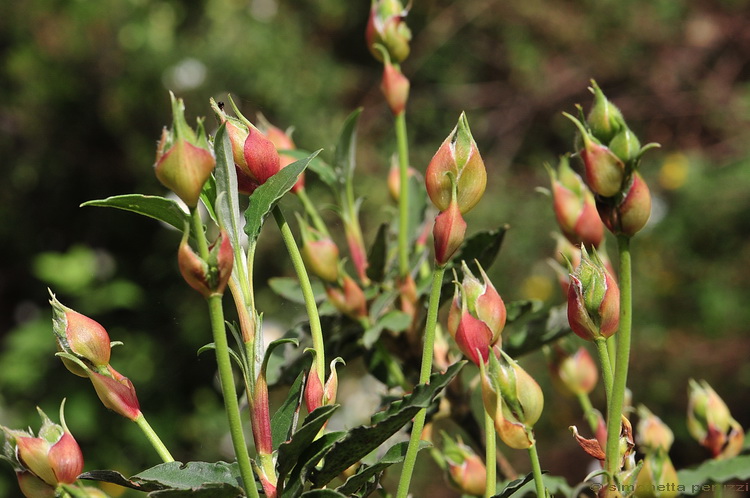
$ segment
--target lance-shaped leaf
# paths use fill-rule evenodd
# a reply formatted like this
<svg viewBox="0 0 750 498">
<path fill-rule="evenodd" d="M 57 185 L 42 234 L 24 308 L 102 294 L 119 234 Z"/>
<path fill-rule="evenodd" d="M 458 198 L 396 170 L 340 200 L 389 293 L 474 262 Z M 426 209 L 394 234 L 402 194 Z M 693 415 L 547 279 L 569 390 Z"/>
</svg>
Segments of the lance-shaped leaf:
<svg viewBox="0 0 750 498">
<path fill-rule="evenodd" d="M 351 496 L 370 482 L 374 477 L 376 481 L 381 473 L 388 467 L 394 464 L 401 463 L 405 458 L 408 445 L 408 442 L 401 442 L 392 446 L 380 460 L 372 465 L 363 465 L 356 474 L 351 477 L 342 485 L 335 490 L 347 496 Z M 417 451 L 430 447 L 431 443 L 424 441 L 420 441 Z"/>
<path fill-rule="evenodd" d="M 310 162 L 320 151 L 316 151 L 305 159 L 297 161 L 283 168 L 255 190 L 249 199 L 249 205 L 245 213 L 246 224 L 244 229 L 251 241 L 256 241 L 264 221 L 284 194 L 288 192 L 295 184 L 299 175 L 304 171 Z"/>
<path fill-rule="evenodd" d="M 317 439 L 308 446 L 299 457 L 297 464 L 289 474 L 289 479 L 282 492 L 282 497 L 287 498 L 296 498 L 304 488 L 308 475 L 312 471 L 331 449 L 332 445 L 345 436 L 346 432 L 341 431 L 324 434 Z"/>
<path fill-rule="evenodd" d="M 318 408 L 308 415 L 303 424 L 293 435 L 289 441 L 280 445 L 278 451 L 277 466 L 278 477 L 279 483 L 283 481 L 288 473 L 294 468 L 303 452 L 308 448 L 333 413 L 338 407 L 338 405 L 328 405 Z"/>
<path fill-rule="evenodd" d="M 314 157 L 310 162 L 307 169 L 317 174 L 320 179 L 328 186 L 335 191 L 339 180 L 333 167 L 318 157 Z M 310 152 L 300 149 L 293 149 L 291 150 L 279 150 L 280 154 L 290 156 L 297 160 L 304 159 L 310 156 Z"/>
<path fill-rule="evenodd" d="M 326 456 L 324 465 L 320 470 L 312 474 L 312 479 L 314 486 L 319 487 L 325 485 L 342 472 L 374 450 L 413 418 L 420 409 L 429 407 L 436 398 L 450 381 L 455 377 L 466 362 L 462 361 L 450 366 L 445 373 L 437 373 L 432 375 L 428 383 L 418 385 L 414 388 L 413 392 L 402 399 L 391 404 L 389 408 L 373 417 L 373 425 L 357 427 L 349 431 L 348 435 L 340 441 L 336 443 Z"/>
<path fill-rule="evenodd" d="M 174 227 L 180 231 L 184 229 L 185 224 L 189 224 L 189 216 L 180 206 L 176 201 L 158 196 L 152 196 L 140 194 L 128 194 L 109 197 L 105 199 L 93 200 L 85 202 L 80 206 L 110 207 L 132 212 L 146 216 L 168 224 Z"/>
<path fill-rule="evenodd" d="M 385 276 L 387 260 L 387 236 L 388 224 L 382 223 L 379 228 L 374 241 L 368 253 L 367 261 L 369 262 L 366 272 L 368 277 L 375 282 L 382 282 Z"/>
<path fill-rule="evenodd" d="M 334 167 L 340 182 L 351 182 L 356 164 L 355 154 L 356 152 L 356 129 L 359 117 L 363 108 L 358 108 L 349 115 L 345 121 L 335 150 L 334 159 Z"/>
<path fill-rule="evenodd" d="M 289 389 L 286 399 L 273 415 L 271 422 L 273 447 L 277 449 L 280 444 L 288 440 L 290 436 L 298 416 L 302 400 L 302 393 L 303 381 L 305 376 L 304 372 L 300 372 L 294 382 Z"/>
</svg>

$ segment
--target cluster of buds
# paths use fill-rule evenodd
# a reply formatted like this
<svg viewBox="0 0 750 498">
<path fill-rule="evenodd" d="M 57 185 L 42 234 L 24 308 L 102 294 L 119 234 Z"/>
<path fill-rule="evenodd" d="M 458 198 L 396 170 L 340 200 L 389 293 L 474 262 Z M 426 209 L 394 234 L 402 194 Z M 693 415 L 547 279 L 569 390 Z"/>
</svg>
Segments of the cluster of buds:
<svg viewBox="0 0 750 498">
<path fill-rule="evenodd" d="M 186 226 L 178 251 L 178 266 L 183 277 L 188 284 L 206 298 L 215 295 L 222 296 L 232 272 L 234 261 L 233 250 L 227 232 L 222 228 L 217 239 L 209 248 L 207 258 L 203 259 L 192 249 L 188 243 L 189 230 Z"/>
<path fill-rule="evenodd" d="M 743 446 L 744 438 L 744 431 L 740 424 L 732 416 L 726 404 L 705 380 L 698 382 L 690 378 L 687 424 L 689 432 L 699 443 L 710 451 L 713 458 L 718 459 L 730 458 L 739 454 Z"/>
<path fill-rule="evenodd" d="M 594 97 L 594 104 L 588 116 L 583 122 L 570 114 L 564 114 L 578 127 L 582 144 L 580 155 L 584 163 L 586 180 L 590 189 L 596 194 L 596 205 L 602 220 L 609 230 L 616 234 L 631 236 L 641 230 L 647 222 L 651 212 L 651 197 L 648 187 L 636 169 L 643 153 L 658 144 L 641 145 L 639 140 L 628 127 L 619 109 L 607 99 L 596 83 L 592 82 Z"/>
<path fill-rule="evenodd" d="M 449 484 L 463 495 L 480 496 L 485 495 L 487 472 L 486 467 L 482 459 L 468 446 L 461 440 L 460 435 L 455 442 L 446 432 L 441 432 L 443 440 L 442 454 Z"/>
<path fill-rule="evenodd" d="M 276 146 L 273 141 L 269 138 L 241 114 L 230 97 L 230 102 L 237 117 L 230 116 L 224 112 L 223 105 L 211 100 L 211 106 L 220 122 L 225 125 L 231 144 L 237 176 L 238 190 L 244 194 L 250 194 L 281 169 L 281 160 Z"/>
<path fill-rule="evenodd" d="M 365 34 L 368 47 L 372 54 L 381 63 L 384 59 L 383 53 L 387 54 L 388 58 L 399 64 L 409 56 L 410 48 L 411 32 L 405 21 L 408 11 L 399 0 L 372 0 L 370 14 Z M 380 45 L 384 50 L 376 48 Z"/>
<path fill-rule="evenodd" d="M 435 244 L 435 258 L 438 265 L 445 265 L 462 244 L 465 237 L 466 225 L 462 215 L 468 212 L 479 202 L 486 188 L 487 177 L 484 163 L 470 130 L 466 116 L 462 113 L 456 126 L 442 144 L 428 165 L 425 176 L 426 189 L 431 200 L 440 212 L 436 218 L 433 233 Z"/>
<path fill-rule="evenodd" d="M 63 413 L 64 400 L 60 409 L 61 425 L 53 422 L 41 409 L 37 408 L 42 424 L 36 436 L 29 431 L 15 430 L 0 426 L 5 436 L 4 457 L 14 468 L 21 492 L 26 498 L 50 498 L 60 495 L 62 486 L 68 491 L 76 491 L 76 496 L 101 497 L 106 495 L 96 488 L 72 486 L 83 469 L 84 460 L 80 447 L 66 426 Z"/>
<path fill-rule="evenodd" d="M 493 348 L 500 347 L 501 333 L 505 325 L 507 314 L 505 304 L 479 263 L 476 262 L 481 276 L 481 280 L 474 276 L 464 261 L 462 261 L 463 282 L 456 282 L 456 288 L 448 319 L 448 330 L 458 346 L 462 353 L 478 365 L 487 361 Z"/>
<path fill-rule="evenodd" d="M 97 322 L 63 305 L 62 305 L 53 294 L 50 303 L 53 309 L 53 329 L 57 342 L 59 356 L 68 370 L 77 376 L 89 378 L 98 396 L 105 407 L 131 420 L 135 420 L 142 416 L 137 396 L 132 382 L 113 368 L 109 363 L 112 345 L 119 344 L 111 342 L 105 329 Z"/>
<path fill-rule="evenodd" d="M 548 350 L 549 369 L 552 375 L 552 379 L 555 384 L 563 393 L 574 396 L 587 395 L 596 387 L 598 380 L 598 369 L 591 355 L 585 347 L 580 346 L 574 351 L 569 351 L 567 343 L 559 342 Z"/>
<path fill-rule="evenodd" d="M 639 491 L 639 496 L 643 496 L 663 498 L 670 498 L 678 496 L 678 477 L 668 453 L 674 439 L 673 433 L 663 421 L 642 404 L 638 409 L 639 422 L 636 429 L 636 441 L 640 450 L 645 454 L 642 466 L 637 478 L 636 487 Z"/>
<path fill-rule="evenodd" d="M 509 447 L 517 449 L 526 449 L 535 444 L 533 432 L 533 427 L 540 417 L 544 403 L 542 390 L 532 377 L 512 359 L 501 350 L 499 359 L 495 354 L 489 355 L 489 363 L 479 362 L 483 403 L 485 409 L 493 421 L 498 435 Z"/>
<path fill-rule="evenodd" d="M 171 130 L 163 129 L 161 138 L 158 144 L 155 165 L 155 173 L 159 181 L 166 187 L 173 191 L 189 208 L 194 209 L 197 205 L 203 187 L 214 169 L 216 162 L 201 120 L 198 121 L 197 130 L 193 130 L 187 123 L 184 116 L 185 108 L 183 101 L 177 98 L 170 92 L 173 116 L 173 122 Z"/>
<path fill-rule="evenodd" d="M 568 304 L 567 311 L 569 324 L 574 332 L 583 339 L 592 341 L 602 338 L 606 339 L 615 333 L 619 326 L 620 294 L 618 285 L 607 269 L 595 250 L 590 257 L 586 249 L 582 248 L 581 264 L 570 274 L 570 284 L 568 288 Z"/>
</svg>

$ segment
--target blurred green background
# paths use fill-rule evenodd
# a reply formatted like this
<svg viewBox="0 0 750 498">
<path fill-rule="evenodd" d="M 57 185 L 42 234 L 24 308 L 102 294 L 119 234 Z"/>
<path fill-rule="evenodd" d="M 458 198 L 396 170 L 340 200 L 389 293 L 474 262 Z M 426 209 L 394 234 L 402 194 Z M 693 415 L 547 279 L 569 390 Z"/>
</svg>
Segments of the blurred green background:
<svg viewBox="0 0 750 498">
<path fill-rule="evenodd" d="M 347 113 L 363 105 L 358 156 L 366 240 L 390 213 L 384 184 L 394 143 L 391 119 L 379 91 L 380 67 L 366 50 L 363 35 L 370 2 L 245 0 L 167 1 L 127 0 L 34 0 L 0 3 L 0 242 L 0 425 L 38 428 L 34 405 L 54 415 L 63 396 L 68 398 L 67 421 L 87 457 L 86 469 L 112 467 L 128 475 L 158 462 L 133 425 L 103 410 L 87 382 L 68 374 L 54 355 L 47 287 L 65 304 L 100 321 L 124 346 L 114 350 L 112 364 L 135 382 L 143 409 L 179 460 L 232 458 L 210 356 L 195 358 L 197 348 L 209 341 L 207 318 L 200 297 L 181 282 L 175 263 L 179 235 L 148 219 L 117 211 L 77 207 L 86 200 L 133 192 L 165 194 L 152 172 L 156 140 L 170 120 L 168 89 L 185 99 L 190 120 L 210 114 L 208 99 L 225 100 L 230 91 L 248 117 L 260 112 L 280 127 L 294 126 L 297 145 L 308 150 L 330 148 Z M 506 300 L 534 297 L 558 303 L 562 298 L 545 259 L 553 255 L 555 222 L 549 199 L 535 189 L 549 185 L 543 165 L 572 148 L 573 126 L 560 115 L 592 100 L 586 88 L 593 77 L 622 111 L 642 142 L 659 141 L 663 148 L 647 155 L 641 169 L 654 194 L 653 221 L 635 241 L 635 344 L 632 366 L 634 397 L 664 419 L 677 434 L 672 456 L 678 468 L 701 461 L 706 455 L 688 436 L 684 422 L 687 378 L 705 378 L 721 394 L 745 429 L 750 425 L 750 325 L 750 125 L 750 3 L 740 0 L 658 0 L 588 1 L 492 0 L 453 2 L 415 2 L 407 21 L 413 31 L 412 54 L 402 66 L 412 85 L 408 116 L 412 165 L 421 171 L 464 109 L 489 171 L 488 194 L 467 219 L 470 232 L 510 223 L 511 229 L 491 277 Z M 540 434 L 542 467 L 575 481 L 585 477 L 584 460 L 566 428 L 581 421 L 574 403 L 551 390 L 540 354 L 525 362 L 544 386 L 548 406 Z M 257 281 L 292 273 L 286 259 L 274 257 L 280 240 L 275 230 L 265 230 L 259 256 L 264 265 Z M 267 317 L 301 318 L 300 311 L 268 293 L 260 298 Z M 10 466 L 0 468 L 0 497 L 17 492 Z M 308 174 L 309 194 L 329 203 L 325 190 Z M 525 456 L 507 452 L 520 471 L 528 471 Z M 451 495 L 437 479 L 429 496 Z"/>
</svg>

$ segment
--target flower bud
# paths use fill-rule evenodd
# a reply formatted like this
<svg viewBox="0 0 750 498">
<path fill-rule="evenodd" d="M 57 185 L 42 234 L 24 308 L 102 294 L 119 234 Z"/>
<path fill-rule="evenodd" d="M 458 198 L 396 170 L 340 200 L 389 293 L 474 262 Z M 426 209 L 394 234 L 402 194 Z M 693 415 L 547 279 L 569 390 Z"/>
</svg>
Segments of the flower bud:
<svg viewBox="0 0 750 498">
<path fill-rule="evenodd" d="M 468 446 L 459 438 L 455 441 L 449 437 L 447 433 L 442 433 L 444 443 L 442 453 L 445 459 L 446 467 L 449 483 L 456 489 L 463 494 L 474 496 L 483 496 L 486 490 L 486 468 L 482 459 Z"/>
<path fill-rule="evenodd" d="M 136 420 L 141 414 L 139 403 L 133 384 L 128 378 L 122 375 L 109 365 L 106 375 L 95 372 L 89 372 L 89 377 L 100 400 L 105 407 L 132 421 Z"/>
<path fill-rule="evenodd" d="M 445 265 L 460 247 L 464 240 L 467 225 L 461 214 L 458 204 L 455 200 L 449 204 L 447 209 L 438 214 L 435 220 L 433 230 L 433 234 L 435 250 L 435 259 L 438 265 Z"/>
<path fill-rule="evenodd" d="M 384 96 L 393 115 L 396 116 L 404 112 L 408 98 L 410 87 L 410 81 L 404 76 L 399 67 L 395 66 L 388 61 L 384 66 L 384 70 L 380 88 Z"/>
<path fill-rule="evenodd" d="M 49 485 L 29 471 L 16 472 L 16 475 L 19 487 L 24 497 L 29 498 L 55 498 L 56 494 L 56 490 L 55 487 Z"/>
<path fill-rule="evenodd" d="M 583 127 L 579 120 L 569 114 L 564 113 L 579 129 L 583 142 L 583 149 L 580 153 L 585 167 L 586 180 L 590 189 L 595 193 L 605 197 L 612 197 L 621 190 L 625 175 L 625 164 L 609 148 L 602 144 Z"/>
<path fill-rule="evenodd" d="M 324 386 L 317 368 L 317 363 L 314 359 L 306 380 L 304 395 L 306 406 L 309 413 L 320 407 L 334 404 L 336 400 L 338 385 L 338 378 L 336 368 L 337 363 L 345 364 L 342 358 L 336 357 L 330 364 L 330 372 L 329 377 Z M 309 351 L 315 356 L 316 352 L 311 349 Z"/>
<path fill-rule="evenodd" d="M 581 263 L 570 276 L 571 280 L 568 291 L 568 306 L 567 311 L 569 324 L 574 332 L 583 339 L 592 340 L 602 337 L 608 338 L 618 330 L 619 322 L 620 294 L 618 285 L 605 267 L 595 250 L 592 257 L 588 256 L 587 250 L 583 249 Z"/>
<path fill-rule="evenodd" d="M 625 128 L 615 136 L 609 144 L 610 151 L 625 163 L 637 160 L 641 154 L 641 145 L 636 135 L 629 128 Z"/>
<path fill-rule="evenodd" d="M 388 189 L 392 199 L 398 203 L 400 196 L 400 168 L 398 164 L 398 160 L 395 155 L 392 159 L 387 180 Z M 407 179 L 418 175 L 417 170 L 411 167 L 408 167 L 407 172 Z"/>
<path fill-rule="evenodd" d="M 207 298 L 213 295 L 223 295 L 224 290 L 231 275 L 234 261 L 234 254 L 228 234 L 222 229 L 216 241 L 209 248 L 209 260 L 205 261 L 194 252 L 187 242 L 189 231 L 185 231 L 178 250 L 178 263 L 181 274 L 188 284 Z"/>
<path fill-rule="evenodd" d="M 409 43 L 411 39 L 411 32 L 404 21 L 408 12 L 399 0 L 372 0 L 370 14 L 366 30 L 366 40 L 369 50 L 378 61 L 383 61 L 383 54 L 375 47 L 379 44 L 383 46 L 392 60 L 399 63 L 406 59 L 410 51 Z"/>
<path fill-rule="evenodd" d="M 326 292 L 331 303 L 341 312 L 355 319 L 363 318 L 367 316 L 366 303 L 366 299 L 363 291 L 353 279 L 349 275 L 344 275 L 341 287 L 329 286 L 326 287 Z"/>
<path fill-rule="evenodd" d="M 60 483 L 69 484 L 74 483 L 83 469 L 83 456 L 79 446 L 66 427 L 63 414 L 64 401 L 60 410 L 61 425 L 53 423 L 41 409 L 37 408 L 42 421 L 42 425 L 36 437 L 30 432 L 13 430 L 1 426 L 6 438 L 5 451 L 5 457 L 16 468 L 19 485 L 26 496 L 44 496 L 48 490 L 43 484 L 55 487 Z M 40 494 L 32 494 L 38 490 Z"/>
<path fill-rule="evenodd" d="M 557 171 L 548 168 L 552 182 L 552 190 L 554 211 L 559 225 L 564 234 L 572 244 L 580 245 L 582 243 L 588 247 L 599 247 L 604 237 L 604 227 L 597 211 L 594 197 L 579 175 L 574 172 L 570 166 L 567 156 L 562 156 Z"/>
<path fill-rule="evenodd" d="M 425 175 L 426 188 L 429 196 L 434 205 L 441 211 L 445 211 L 451 205 L 454 187 L 456 191 L 456 198 L 460 212 L 464 214 L 470 210 L 479 202 L 486 188 L 487 177 L 484 163 L 471 133 L 465 113 L 462 113 L 456 126 L 437 151 L 428 166 Z"/>
<path fill-rule="evenodd" d="M 489 355 L 489 360 L 486 367 L 483 361 L 479 363 L 482 386 L 482 396 L 485 409 L 494 422 L 496 430 L 501 439 L 509 446 L 516 449 L 525 449 L 534 445 L 533 426 L 540 417 L 543 407 L 543 394 L 539 386 L 534 379 L 513 360 L 502 351 L 500 360 L 493 354 Z"/>
<path fill-rule="evenodd" d="M 679 482 L 677 473 L 667 453 L 647 453 L 644 458 L 642 467 L 637 477 L 635 487 L 638 498 L 671 498 L 679 496 L 678 487 Z"/>
<path fill-rule="evenodd" d="M 281 153 L 281 151 L 292 150 L 296 149 L 295 144 L 291 137 L 291 128 L 286 131 L 284 131 L 268 122 L 263 115 L 259 115 L 259 128 L 264 135 L 272 142 L 277 151 L 280 155 L 280 168 L 282 169 L 297 160 L 290 155 Z M 299 176 L 291 191 L 295 193 L 304 188 L 305 182 L 305 176 L 303 171 Z"/>
<path fill-rule="evenodd" d="M 313 228 L 298 215 L 298 219 L 302 238 L 302 246 L 300 251 L 306 268 L 324 281 L 333 283 L 337 281 L 339 276 L 339 251 L 334 241 L 328 236 Z"/>
<path fill-rule="evenodd" d="M 620 110 L 607 99 L 595 81 L 591 80 L 594 96 L 594 104 L 587 117 L 586 122 L 594 137 L 602 143 L 609 143 L 622 128 L 625 127 L 624 119 Z"/>
<path fill-rule="evenodd" d="M 342 213 L 342 219 L 344 226 L 345 236 L 351 259 L 353 265 L 361 282 L 365 285 L 369 285 L 370 281 L 367 275 L 367 269 L 369 265 L 361 228 L 359 221 L 359 209 L 360 203 L 356 202 L 352 213 L 346 210 Z"/>
<path fill-rule="evenodd" d="M 645 226 L 650 216 L 651 210 L 651 199 L 650 190 L 640 174 L 636 171 L 632 175 L 630 184 L 621 196 L 616 196 L 611 199 L 600 199 L 597 203 L 597 208 L 602 221 L 612 233 L 633 236 Z"/>
<path fill-rule="evenodd" d="M 506 321 L 506 310 L 504 302 L 477 261 L 482 280 L 481 281 L 473 275 L 464 261 L 462 261 L 463 280 L 461 284 L 456 283 L 456 289 L 449 314 L 448 323 L 448 330 L 464 355 L 468 357 L 476 364 L 487 361 L 492 347 L 499 343 L 502 331 Z"/>
<path fill-rule="evenodd" d="M 110 359 L 111 345 L 109 336 L 105 329 L 97 322 L 61 304 L 52 293 L 50 303 L 53 309 L 53 329 L 57 342 L 59 350 L 72 355 L 76 357 L 94 370 L 108 366 Z M 86 371 L 73 361 L 63 358 L 63 362 L 68 370 L 78 376 L 87 377 Z"/>
<path fill-rule="evenodd" d="M 693 438 L 710 451 L 714 459 L 725 459 L 737 455 L 741 451 L 744 438 L 744 432 L 741 426 L 732 416 L 727 406 L 724 402 L 705 380 L 697 382 L 690 378 L 689 385 L 688 418 L 687 424 L 688 429 Z"/>
<path fill-rule="evenodd" d="M 170 92 L 172 102 L 173 120 L 172 129 L 168 131 L 164 128 L 157 150 L 155 165 L 156 176 L 163 185 L 173 191 L 189 208 L 196 208 L 203 186 L 210 176 L 215 166 L 215 159 L 209 147 L 207 139 L 200 120 L 197 133 L 188 126 L 184 116 L 185 107 L 182 100 L 177 98 Z"/>
<path fill-rule="evenodd" d="M 598 381 L 598 370 L 596 364 L 587 349 L 581 346 L 571 354 L 559 343 L 552 347 L 549 357 L 549 366 L 554 383 L 559 387 L 562 392 L 576 396 L 590 393 L 595 387 Z"/>
<path fill-rule="evenodd" d="M 658 417 L 651 412 L 648 408 L 643 405 L 639 405 L 638 410 L 639 422 L 637 426 L 636 437 L 636 441 L 641 450 L 645 453 L 654 453 L 658 452 L 667 453 L 671 447 L 674 440 L 674 435 L 670 428 Z"/>
</svg>

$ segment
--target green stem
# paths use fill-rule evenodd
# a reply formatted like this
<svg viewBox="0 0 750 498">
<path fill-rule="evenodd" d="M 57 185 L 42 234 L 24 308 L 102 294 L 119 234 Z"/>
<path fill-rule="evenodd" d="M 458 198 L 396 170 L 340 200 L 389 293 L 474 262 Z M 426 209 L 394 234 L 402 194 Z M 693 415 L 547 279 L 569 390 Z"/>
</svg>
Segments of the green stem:
<svg viewBox="0 0 750 498">
<path fill-rule="evenodd" d="M 162 460 L 162 461 L 166 463 L 175 461 L 174 459 L 169 451 L 156 433 L 147 421 L 142 412 L 134 421 L 144 434 L 147 439 L 154 448 Z"/>
<path fill-rule="evenodd" d="M 538 497 L 544 498 L 546 495 L 538 454 L 536 447 L 536 442 L 529 447 L 529 454 L 535 483 L 535 487 L 536 491 Z"/>
<path fill-rule="evenodd" d="M 208 299 L 210 318 L 221 387 L 229 425 L 231 438 L 238 463 L 245 490 L 248 496 L 259 497 L 242 427 L 239 408 L 224 322 L 222 303 L 222 295 L 212 294 Z"/>
<path fill-rule="evenodd" d="M 618 235 L 620 303 L 620 321 L 617 336 L 616 362 L 615 366 L 611 400 L 608 401 L 607 424 L 606 468 L 611 483 L 619 468 L 619 441 L 621 422 L 627 379 L 630 352 L 632 320 L 632 274 L 630 246 L 630 236 Z"/>
<path fill-rule="evenodd" d="M 400 191 L 399 196 L 399 219 L 398 250 L 399 272 L 400 276 L 406 276 L 409 271 L 409 249 L 408 244 L 409 240 L 408 223 L 409 208 L 408 167 L 409 166 L 407 132 L 405 116 L 405 112 L 402 112 L 395 116 L 395 125 L 399 162 Z"/>
<path fill-rule="evenodd" d="M 317 209 L 308 196 L 305 189 L 303 188 L 297 192 L 297 196 L 306 212 L 309 216 L 317 230 L 328 237 L 330 237 L 330 234 Z"/>
<path fill-rule="evenodd" d="M 585 417 L 591 429 L 592 433 L 596 434 L 598 427 L 598 421 L 595 410 L 587 393 L 578 393 L 577 397 L 583 411 Z"/>
<path fill-rule="evenodd" d="M 276 205 L 273 209 L 274 217 L 280 230 L 294 268 L 297 274 L 309 319 L 313 348 L 316 352 L 315 357 L 316 365 L 321 382 L 325 383 L 325 359 L 322 329 L 313 290 L 298 247 L 291 230 L 280 208 Z"/>
<path fill-rule="evenodd" d="M 198 253 L 202 259 L 206 260 L 209 254 L 209 250 L 207 241 L 205 235 L 204 227 L 201 219 L 199 211 L 196 207 L 191 210 L 191 217 L 192 227 L 198 247 Z"/>
<path fill-rule="evenodd" d="M 497 479 L 496 474 L 497 469 L 496 456 L 496 434 L 493 420 L 485 410 L 483 409 L 485 421 L 485 441 L 486 453 L 485 457 L 486 471 L 486 483 L 485 498 L 490 498 L 496 494 Z"/>
<path fill-rule="evenodd" d="M 609 353 L 607 346 L 607 340 L 603 337 L 598 337 L 595 342 L 601 365 L 607 403 L 608 405 L 612 397 L 613 380 L 613 376 Z"/>
<path fill-rule="evenodd" d="M 433 351 L 442 283 L 445 271 L 445 266 L 437 266 L 434 270 L 428 307 L 420 374 L 419 383 L 423 384 L 428 381 L 432 370 Z M 396 498 L 406 498 L 414 469 L 421 435 L 424 426 L 426 415 L 426 409 L 421 409 L 415 416 L 403 468 L 400 476 Z"/>
</svg>

